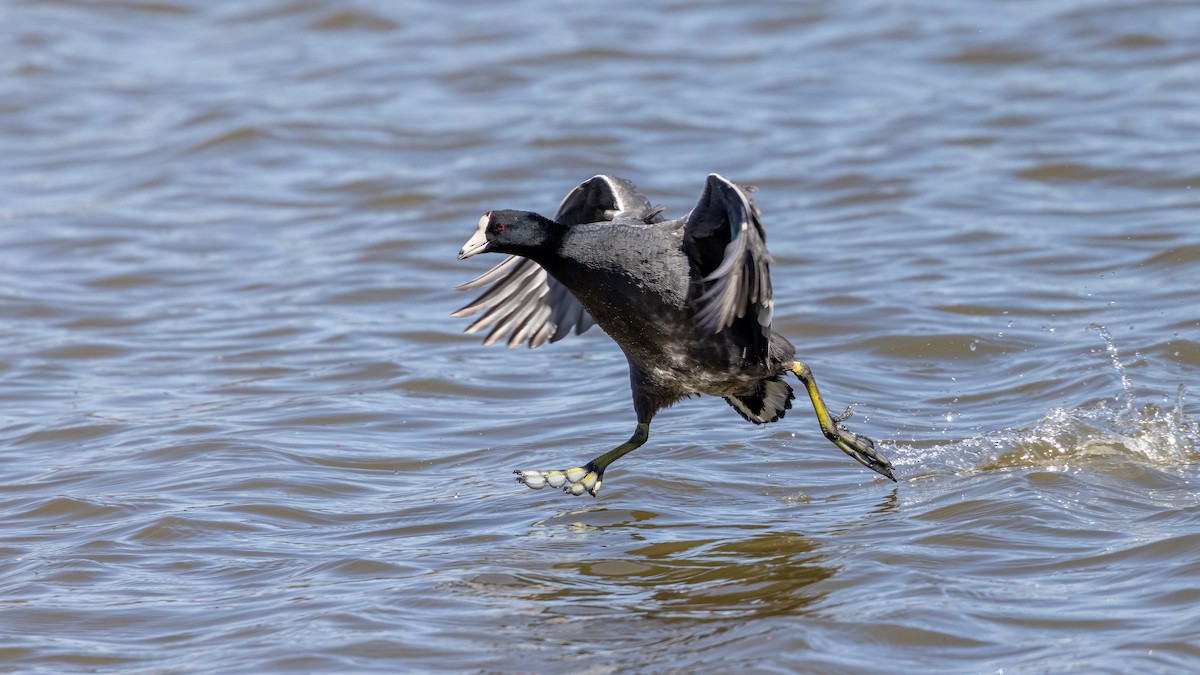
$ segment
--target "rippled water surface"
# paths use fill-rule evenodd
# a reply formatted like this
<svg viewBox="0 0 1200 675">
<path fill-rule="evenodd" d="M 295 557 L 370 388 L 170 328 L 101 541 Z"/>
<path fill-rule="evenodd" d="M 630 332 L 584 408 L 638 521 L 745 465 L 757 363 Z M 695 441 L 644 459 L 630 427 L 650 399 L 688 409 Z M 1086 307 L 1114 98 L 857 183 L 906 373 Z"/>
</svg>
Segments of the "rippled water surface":
<svg viewBox="0 0 1200 675">
<path fill-rule="evenodd" d="M 0 1 L 0 670 L 30 672 L 735 672 L 1193 672 L 1200 667 L 1200 117 L 1200 11 L 1194 3 L 1060 0 L 1008 3 L 417 2 Z M 598 330 L 532 351 L 485 347 L 449 314 L 469 298 L 451 290 L 499 259 L 454 259 L 482 212 L 499 207 L 551 211 L 574 184 L 600 171 L 630 177 L 673 217 L 692 207 L 710 170 L 756 186 L 775 261 L 776 327 L 795 341 L 834 408 L 854 404 L 853 430 L 874 436 L 898 467 L 894 485 L 843 457 L 799 406 L 780 424 L 753 428 L 717 399 L 686 400 L 657 417 L 649 444 L 612 467 L 598 499 L 530 491 L 512 481 L 511 469 L 573 466 L 625 440 L 634 427 L 624 357 Z"/>
</svg>

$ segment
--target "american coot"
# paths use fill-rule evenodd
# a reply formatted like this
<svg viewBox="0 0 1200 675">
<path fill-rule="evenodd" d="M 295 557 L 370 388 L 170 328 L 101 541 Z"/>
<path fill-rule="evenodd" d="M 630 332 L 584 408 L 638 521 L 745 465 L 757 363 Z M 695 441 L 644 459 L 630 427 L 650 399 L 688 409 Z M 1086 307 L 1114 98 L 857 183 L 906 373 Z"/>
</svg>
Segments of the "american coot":
<svg viewBox="0 0 1200 675">
<path fill-rule="evenodd" d="M 490 328 L 485 345 L 505 339 L 511 348 L 526 343 L 532 348 L 586 330 L 596 322 L 621 347 L 628 360 L 637 427 L 629 440 L 578 468 L 516 471 L 518 481 L 532 488 L 559 487 L 572 494 L 598 494 L 606 467 L 648 440 L 650 421 L 659 410 L 693 394 L 721 396 L 745 419 L 756 424 L 776 422 L 790 409 L 794 394 L 783 375 L 792 371 L 806 387 L 825 437 L 860 463 L 895 481 L 891 463 L 875 450 L 871 439 L 848 431 L 842 423 L 850 414 L 830 415 L 807 364 L 794 360 L 795 346 L 772 329 L 773 301 L 764 231 L 749 191 L 716 174 L 710 174 L 699 202 L 687 217 L 669 221 L 627 180 L 601 174 L 583 182 L 566 196 L 553 220 L 527 211 L 499 210 L 486 213 L 458 255 L 461 260 L 487 251 L 512 254 L 497 266 L 457 289 L 468 290 L 489 286 L 481 296 L 452 315 L 462 317 L 482 313 L 464 332 L 473 333 Z"/>
</svg>

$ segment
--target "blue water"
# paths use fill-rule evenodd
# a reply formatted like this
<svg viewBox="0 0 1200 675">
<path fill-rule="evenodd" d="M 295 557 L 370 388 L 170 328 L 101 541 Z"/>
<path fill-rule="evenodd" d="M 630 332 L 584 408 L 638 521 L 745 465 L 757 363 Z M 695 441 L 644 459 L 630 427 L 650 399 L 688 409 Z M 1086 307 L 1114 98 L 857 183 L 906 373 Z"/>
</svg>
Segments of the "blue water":
<svg viewBox="0 0 1200 675">
<path fill-rule="evenodd" d="M 1200 272 L 1200 11 L 1187 3 L 1060 0 L 1022 4 L 837 2 L 752 4 L 402 3 L 384 6 L 267 0 L 244 3 L 0 2 L 0 520 L 0 669 L 18 672 L 1191 672 L 1200 667 L 1199 314 L 1195 291 Z M 611 467 L 597 499 L 527 489 L 513 482 L 512 469 L 571 467 L 624 441 L 635 424 L 623 355 L 598 329 L 536 350 L 485 347 L 449 314 L 470 299 L 452 289 L 500 259 L 454 259 L 482 212 L 503 207 L 551 212 L 575 184 L 602 171 L 631 178 L 673 218 L 691 209 L 709 171 L 755 186 L 774 261 L 775 327 L 796 343 L 835 411 L 852 404 L 851 429 L 874 437 L 898 469 L 894 485 L 838 453 L 800 406 L 779 424 L 753 428 L 717 399 L 685 400 L 657 417 L 648 444 Z"/>
</svg>

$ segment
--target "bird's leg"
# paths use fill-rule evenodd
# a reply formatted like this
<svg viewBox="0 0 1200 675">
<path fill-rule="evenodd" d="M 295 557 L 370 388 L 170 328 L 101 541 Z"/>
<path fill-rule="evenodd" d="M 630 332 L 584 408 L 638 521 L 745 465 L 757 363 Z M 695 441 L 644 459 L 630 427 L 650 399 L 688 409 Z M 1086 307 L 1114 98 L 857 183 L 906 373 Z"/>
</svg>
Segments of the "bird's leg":
<svg viewBox="0 0 1200 675">
<path fill-rule="evenodd" d="M 813 405 L 823 434 L 840 449 L 865 466 L 895 481 L 891 462 L 875 450 L 873 441 L 869 438 L 849 431 L 842 423 L 851 416 L 850 408 L 840 416 L 831 416 L 820 394 L 813 376 L 808 366 L 802 362 L 794 361 L 792 370 L 804 385 Z"/>
<path fill-rule="evenodd" d="M 561 487 L 564 492 L 578 496 L 587 490 L 594 498 L 600 489 L 605 469 L 616 460 L 641 446 L 648 440 L 650 422 L 639 422 L 633 434 L 628 441 L 595 458 L 583 466 L 564 470 L 518 470 L 513 472 L 517 475 L 517 481 L 533 489 L 539 489 L 548 485 L 557 488 Z"/>
</svg>

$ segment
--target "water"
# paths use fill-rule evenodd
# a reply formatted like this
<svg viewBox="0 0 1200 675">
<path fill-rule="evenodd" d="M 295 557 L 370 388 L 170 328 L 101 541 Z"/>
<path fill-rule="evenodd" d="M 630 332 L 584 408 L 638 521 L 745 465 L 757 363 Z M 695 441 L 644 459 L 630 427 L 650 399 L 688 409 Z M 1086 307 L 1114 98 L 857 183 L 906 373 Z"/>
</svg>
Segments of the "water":
<svg viewBox="0 0 1200 675">
<path fill-rule="evenodd" d="M 1188 3 L 1057 0 L 1035 3 L 549 3 L 397 3 L 0 1 L 0 569 L 0 670 L 27 672 L 730 672 L 1190 672 L 1200 667 L 1200 436 L 1198 415 L 1200 233 L 1200 10 Z M 570 187 L 599 171 L 630 177 L 674 217 L 692 206 L 710 170 L 756 186 L 775 261 L 776 326 L 797 344 L 834 410 L 853 403 L 852 429 L 877 438 L 901 479 L 887 483 L 833 449 L 799 407 L 782 423 L 755 429 L 717 399 L 687 400 L 657 417 L 649 444 L 613 466 L 599 499 L 529 491 L 512 482 L 511 469 L 568 466 L 624 441 L 634 426 L 621 353 L 597 330 L 534 351 L 484 347 L 448 314 L 469 299 L 450 290 L 497 260 L 454 260 L 482 211 L 501 207 L 551 211 Z"/>
</svg>

